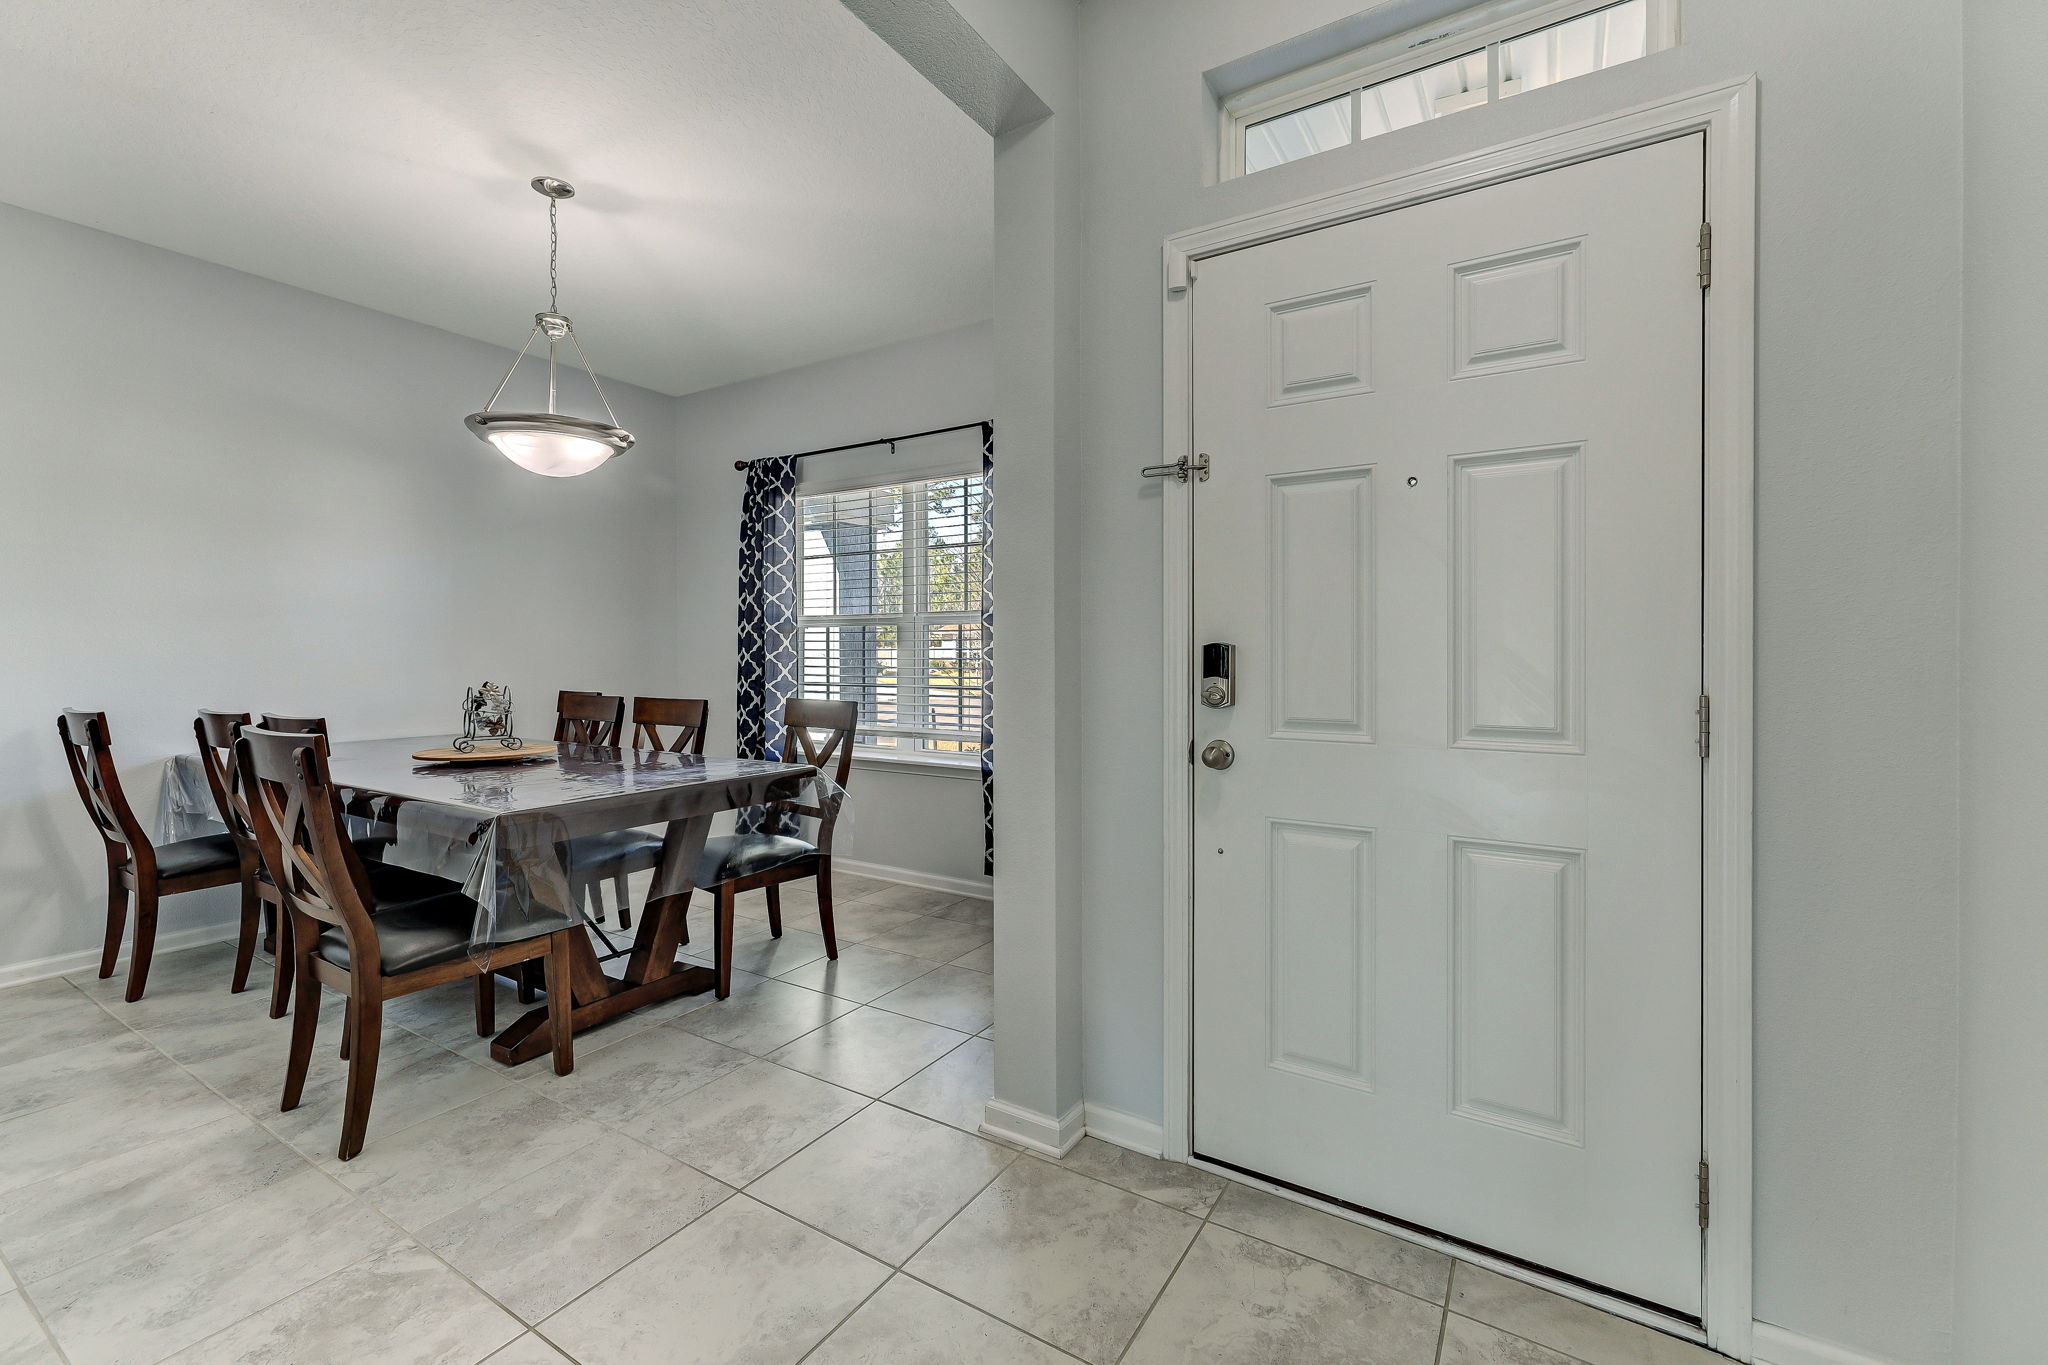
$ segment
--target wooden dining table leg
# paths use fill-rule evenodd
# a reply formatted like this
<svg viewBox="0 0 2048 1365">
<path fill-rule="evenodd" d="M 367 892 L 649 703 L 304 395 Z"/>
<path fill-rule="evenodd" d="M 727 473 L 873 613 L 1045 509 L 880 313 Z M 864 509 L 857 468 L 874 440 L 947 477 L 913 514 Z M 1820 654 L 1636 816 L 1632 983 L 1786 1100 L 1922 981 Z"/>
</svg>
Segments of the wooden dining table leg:
<svg viewBox="0 0 2048 1365">
<path fill-rule="evenodd" d="M 709 831 L 710 815 L 669 822 L 662 863 L 654 884 L 687 888 L 667 895 L 650 898 L 641 915 L 623 980 L 605 975 L 586 934 L 569 935 L 569 971 L 573 1009 L 570 1028 L 579 1031 L 678 994 L 692 994 L 716 988 L 716 972 L 700 966 L 679 964 L 675 961 L 691 896 L 689 885 Z M 512 1066 L 545 1054 L 550 1048 L 547 1007 L 529 1011 L 492 1040 L 491 1056 L 499 1062 Z"/>
</svg>

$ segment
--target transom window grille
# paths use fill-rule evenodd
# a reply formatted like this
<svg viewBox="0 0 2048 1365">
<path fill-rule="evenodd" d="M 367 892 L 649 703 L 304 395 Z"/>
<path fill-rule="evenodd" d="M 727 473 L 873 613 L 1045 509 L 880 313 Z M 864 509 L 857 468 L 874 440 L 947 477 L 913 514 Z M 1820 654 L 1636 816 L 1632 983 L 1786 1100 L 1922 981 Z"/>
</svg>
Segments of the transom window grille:
<svg viewBox="0 0 2048 1365">
<path fill-rule="evenodd" d="M 855 700 L 860 705 L 859 747 L 909 757 L 960 759 L 981 752 L 982 638 L 983 479 L 979 473 L 802 497 L 800 694 L 809 698 Z"/>
<path fill-rule="evenodd" d="M 1675 41 L 1675 0 L 1621 0 L 1604 4 L 1579 2 L 1526 6 L 1512 19 L 1408 35 L 1236 97 L 1226 107 L 1225 176 L 1248 174 L 1640 58 Z"/>
</svg>

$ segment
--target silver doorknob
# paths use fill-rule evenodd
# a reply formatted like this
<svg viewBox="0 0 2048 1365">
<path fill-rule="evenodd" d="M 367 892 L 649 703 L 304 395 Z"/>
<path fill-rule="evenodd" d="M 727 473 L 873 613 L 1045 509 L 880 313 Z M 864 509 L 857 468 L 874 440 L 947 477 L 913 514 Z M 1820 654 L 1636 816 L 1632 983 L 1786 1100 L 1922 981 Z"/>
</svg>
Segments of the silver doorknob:
<svg viewBox="0 0 2048 1365">
<path fill-rule="evenodd" d="M 1204 747 L 1201 753 L 1201 760 L 1205 766 L 1215 770 L 1228 769 L 1234 762 L 1234 750 L 1231 744 L 1223 740 L 1214 740 Z"/>
</svg>

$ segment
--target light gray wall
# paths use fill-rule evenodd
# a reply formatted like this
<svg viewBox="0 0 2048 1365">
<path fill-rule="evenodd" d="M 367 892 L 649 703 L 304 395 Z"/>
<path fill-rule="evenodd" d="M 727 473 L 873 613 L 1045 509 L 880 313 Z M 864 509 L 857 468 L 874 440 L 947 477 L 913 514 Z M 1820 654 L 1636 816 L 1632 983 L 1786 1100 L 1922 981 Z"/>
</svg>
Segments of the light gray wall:
<svg viewBox="0 0 2048 1365">
<path fill-rule="evenodd" d="M 707 697 L 713 707 L 706 749 L 730 752 L 735 741 L 736 607 L 739 514 L 745 479 L 733 462 L 987 419 L 992 411 L 992 328 L 980 324 L 682 397 L 673 405 L 679 460 L 676 508 L 680 573 L 680 670 L 688 695 Z M 863 766 L 852 785 L 852 798 L 835 843 L 835 856 L 944 877 L 982 880 L 983 823 L 978 785 L 957 775 L 933 775 Z M 862 452 L 826 456 L 835 471 L 859 464 Z"/>
<path fill-rule="evenodd" d="M 2036 78 L 2034 56 L 2048 46 L 2048 9 L 2031 0 L 1981 0 L 1969 7 L 1967 28 L 1963 477 L 1963 837 L 1961 1194 L 1958 1227 L 1958 1361 L 2034 1362 L 2048 1350 L 2048 1165 L 2041 1159 L 2048 1122 L 2048 988 L 2048 920 L 2041 879 L 2041 826 L 2048 811 L 2048 734 L 2040 723 L 2044 679 L 2048 679 L 2048 465 L 2048 387 L 2042 384 L 2042 319 L 2048 316 L 2048 268 L 2040 245 L 2048 211 L 2048 181 L 2040 172 L 2048 121 L 2048 89 Z"/>
<path fill-rule="evenodd" d="M 124 782 L 145 819 L 155 806 L 161 759 L 191 747 L 197 707 L 327 714 L 339 736 L 454 733 L 464 686 L 489 679 L 510 684 L 524 729 L 546 733 L 558 687 L 673 693 L 677 684 L 673 400 L 620 384 L 608 390 L 640 446 L 604 470 L 579 479 L 543 479 L 517 469 L 467 433 L 461 418 L 485 399 L 511 357 L 502 349 L 54 219 L 0 205 L 0 267 L 8 281 L 8 317 L 0 332 L 0 409 L 16 416 L 0 448 L 0 969 L 98 945 L 104 860 L 65 769 L 53 725 L 62 706 L 106 710 Z M 226 891 L 168 901 L 163 932 L 225 917 L 233 901 Z M 507 336 L 526 325 L 515 292 L 506 297 Z"/>
<path fill-rule="evenodd" d="M 1762 82 L 1759 404 L 1757 919 L 1757 1316 L 1910 1365 L 1950 1360 L 1957 1024 L 1957 516 L 1958 6 L 1886 0 L 1854 8 L 1772 0 L 1704 0 L 1684 6 L 1684 45 L 1639 62 L 1241 180 L 1214 186 L 1214 113 L 1202 72 L 1350 13 L 1360 0 L 1091 0 L 1080 8 L 1087 248 L 1082 353 L 1086 462 L 1062 490 L 1061 518 L 1079 518 L 1080 574 L 1092 589 L 1083 629 L 1085 1033 L 1087 1098 L 1153 1119 L 1161 1109 L 1161 924 L 1156 849 L 1160 847 L 1160 486 L 1135 476 L 1160 451 L 1160 241 L 1171 233 L 1364 181 L 1599 113 L 1757 74 Z"/>
</svg>

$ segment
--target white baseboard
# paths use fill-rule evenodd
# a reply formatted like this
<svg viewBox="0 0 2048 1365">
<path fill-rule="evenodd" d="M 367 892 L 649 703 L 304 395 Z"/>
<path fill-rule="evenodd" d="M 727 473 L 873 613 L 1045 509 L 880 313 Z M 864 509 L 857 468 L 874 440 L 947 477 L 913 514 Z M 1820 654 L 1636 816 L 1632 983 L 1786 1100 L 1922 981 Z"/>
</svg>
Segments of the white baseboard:
<svg viewBox="0 0 2048 1365">
<path fill-rule="evenodd" d="M 1759 1321 L 1754 1325 L 1753 1358 L 1755 1365 L 1893 1365 L 1882 1358 L 1797 1333 L 1781 1327 Z"/>
<path fill-rule="evenodd" d="M 836 857 L 832 861 L 834 870 L 961 896 L 992 898 L 994 881 L 988 877 L 964 878 Z"/>
<path fill-rule="evenodd" d="M 102 950 L 93 948 L 11 964 L 0 964 L 0 988 L 68 975 L 84 970 L 97 970 Z M 216 924 L 196 926 L 158 934 L 154 951 L 158 955 L 196 946 L 233 939 L 237 931 L 238 921 L 231 919 Z M 121 963 L 124 968 L 128 956 L 124 953 Z"/>
<path fill-rule="evenodd" d="M 1103 1141 L 1156 1158 L 1162 1155 L 1164 1142 L 1163 1128 L 1160 1124 L 1099 1103 L 1087 1102 L 1084 1106 L 1084 1120 L 1086 1133 Z"/>
<path fill-rule="evenodd" d="M 1085 1136 L 1084 1105 L 1078 1103 L 1058 1119 L 992 1098 L 987 1104 L 980 1131 L 1047 1155 L 1062 1158 Z"/>
</svg>

